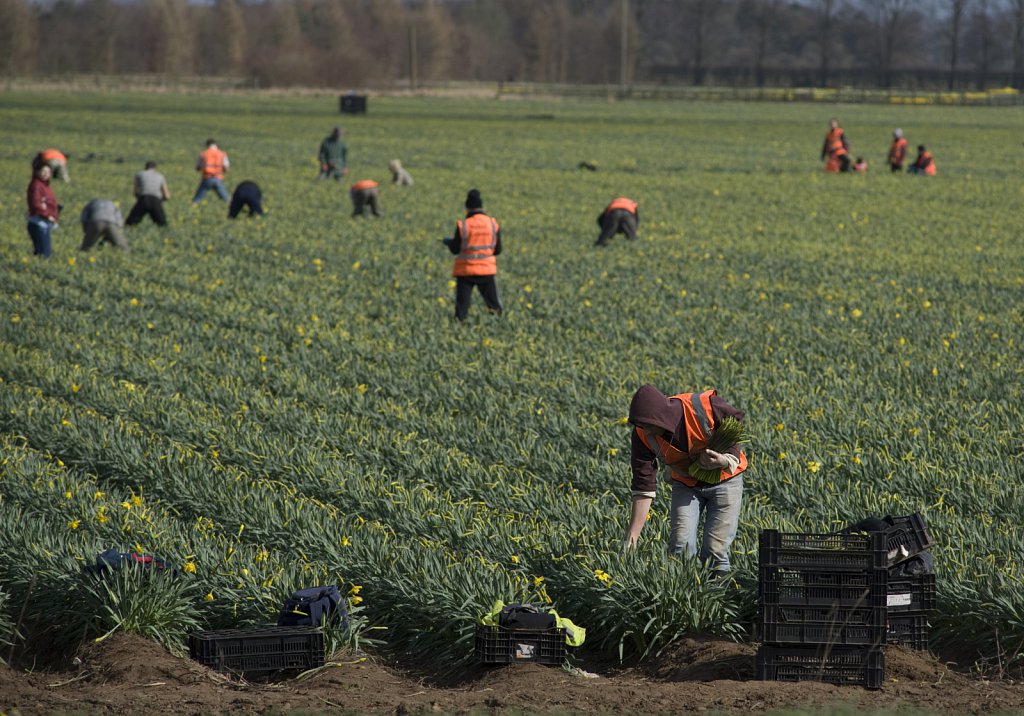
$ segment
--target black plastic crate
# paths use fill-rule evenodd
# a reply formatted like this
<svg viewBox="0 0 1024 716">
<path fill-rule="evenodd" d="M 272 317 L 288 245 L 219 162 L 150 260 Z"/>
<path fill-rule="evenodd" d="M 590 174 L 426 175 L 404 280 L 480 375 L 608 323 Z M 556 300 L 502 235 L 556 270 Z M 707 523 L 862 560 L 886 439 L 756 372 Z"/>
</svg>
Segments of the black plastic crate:
<svg viewBox="0 0 1024 716">
<path fill-rule="evenodd" d="M 911 515 L 895 518 L 893 526 L 887 529 L 885 533 L 890 565 L 898 564 L 928 549 L 934 544 L 934 540 L 928 530 L 923 517 L 920 512 Z"/>
<path fill-rule="evenodd" d="M 477 625 L 475 647 L 475 657 L 482 664 L 504 664 L 529 662 L 542 664 L 559 665 L 565 661 L 567 654 L 565 628 L 555 628 L 543 630 L 513 629 L 499 626 Z"/>
<path fill-rule="evenodd" d="M 885 643 L 887 631 L 887 609 L 883 606 L 842 608 L 769 605 L 761 605 L 758 626 L 759 640 L 765 643 L 780 645 L 829 644 L 863 646 L 878 646 Z"/>
<path fill-rule="evenodd" d="M 857 572 L 835 571 L 818 571 L 762 566 L 759 570 L 759 600 L 762 605 L 777 605 L 835 607 L 885 607 L 889 576 L 887 569 L 874 569 Z"/>
<path fill-rule="evenodd" d="M 919 613 L 902 613 L 888 617 L 888 627 L 886 635 L 886 643 L 892 645 L 901 645 L 912 649 L 926 651 L 929 643 L 929 628 L 927 614 Z"/>
<path fill-rule="evenodd" d="M 762 567 L 766 566 L 835 571 L 856 571 L 888 567 L 885 532 L 824 534 L 818 533 L 787 533 L 776 530 L 761 530 L 759 540 L 759 562 Z"/>
<path fill-rule="evenodd" d="M 889 576 L 887 591 L 886 604 L 890 613 L 897 612 L 920 612 L 934 609 L 936 600 L 936 582 L 934 573 L 909 576 Z"/>
<path fill-rule="evenodd" d="M 859 685 L 871 689 L 879 689 L 884 679 L 884 651 L 880 648 L 835 647 L 823 646 L 783 646 L 761 645 L 756 656 L 756 679 L 775 681 L 818 681 L 840 685 Z"/>
<path fill-rule="evenodd" d="M 325 649 L 323 633 L 318 627 L 272 627 L 193 632 L 189 636 L 190 657 L 220 672 L 229 673 L 253 673 L 283 670 L 305 670 L 325 665 Z"/>
</svg>

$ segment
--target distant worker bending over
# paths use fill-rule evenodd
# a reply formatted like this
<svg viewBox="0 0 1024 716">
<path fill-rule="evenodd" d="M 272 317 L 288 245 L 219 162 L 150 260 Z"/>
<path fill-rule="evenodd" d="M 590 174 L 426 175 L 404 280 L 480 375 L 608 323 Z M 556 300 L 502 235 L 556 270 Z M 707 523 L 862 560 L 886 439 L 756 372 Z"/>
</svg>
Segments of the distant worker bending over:
<svg viewBox="0 0 1024 716">
<path fill-rule="evenodd" d="M 639 221 L 637 202 L 624 197 L 618 197 L 611 202 L 597 218 L 597 222 L 601 229 L 600 234 L 594 246 L 606 246 L 609 240 L 618 233 L 624 234 L 628 240 L 637 240 L 636 232 Z"/>
<path fill-rule="evenodd" d="M 355 182 L 350 189 L 350 197 L 353 207 L 352 217 L 365 216 L 368 210 L 371 214 L 380 218 L 379 186 L 378 182 L 371 180 L 366 179 Z"/>
<path fill-rule="evenodd" d="M 389 162 L 388 167 L 391 174 L 393 183 L 399 186 L 412 186 L 413 180 L 409 172 L 402 167 L 400 160 L 394 159 Z"/>
<path fill-rule="evenodd" d="M 230 167 L 230 162 L 225 152 L 218 147 L 214 139 L 210 138 L 206 142 L 206 149 L 198 155 L 195 169 L 201 173 L 202 178 L 191 203 L 197 204 L 202 200 L 208 190 L 213 189 L 221 200 L 227 202 L 229 198 L 223 182 L 226 173 Z"/>
<path fill-rule="evenodd" d="M 106 242 L 122 250 L 130 250 L 123 232 L 124 223 L 120 209 L 113 201 L 104 199 L 93 199 L 86 205 L 81 213 L 80 218 L 83 229 L 83 242 L 81 246 L 81 251 L 88 251 L 98 243 Z"/>
<path fill-rule="evenodd" d="M 262 200 L 262 193 L 260 187 L 253 181 L 246 180 L 240 183 L 233 192 L 229 210 L 228 217 L 232 219 L 236 218 L 243 208 L 247 208 L 249 217 L 255 215 L 262 216 L 264 213 L 261 202 Z"/>
<path fill-rule="evenodd" d="M 936 166 L 932 154 L 922 145 L 918 145 L 917 149 L 918 154 L 913 164 L 909 165 L 908 172 L 912 174 L 924 176 L 936 176 L 937 172 Z"/>
<path fill-rule="evenodd" d="M 63 153 L 56 149 L 52 148 L 46 148 L 40 154 L 42 159 L 51 169 L 52 178 L 56 179 L 60 179 L 65 182 L 70 182 L 67 157 Z"/>
</svg>

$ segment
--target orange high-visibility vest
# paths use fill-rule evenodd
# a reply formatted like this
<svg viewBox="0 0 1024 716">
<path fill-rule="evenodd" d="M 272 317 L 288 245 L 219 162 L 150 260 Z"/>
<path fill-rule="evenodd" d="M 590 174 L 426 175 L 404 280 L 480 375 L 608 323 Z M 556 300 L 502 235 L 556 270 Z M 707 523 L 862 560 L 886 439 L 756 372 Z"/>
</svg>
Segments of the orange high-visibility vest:
<svg viewBox="0 0 1024 716">
<path fill-rule="evenodd" d="M 609 204 L 605 210 L 605 214 L 618 209 L 624 209 L 636 215 L 638 203 L 624 197 L 620 197 L 615 199 Z"/>
<path fill-rule="evenodd" d="M 922 167 L 924 174 L 928 176 L 936 176 L 937 172 L 935 164 L 931 152 L 925 151 L 919 156 L 918 165 Z"/>
<path fill-rule="evenodd" d="M 66 163 L 67 160 L 65 155 L 58 150 L 49 148 L 42 151 L 40 155 L 43 160 L 47 162 L 57 159 L 62 163 Z"/>
<path fill-rule="evenodd" d="M 828 132 L 826 139 L 827 155 L 838 157 L 848 153 L 842 142 L 843 132 L 841 128 L 837 127 Z"/>
<path fill-rule="evenodd" d="M 908 142 L 905 138 L 901 137 L 892 142 L 889 152 L 889 164 L 901 165 L 905 159 L 907 146 Z"/>
<path fill-rule="evenodd" d="M 498 222 L 485 214 L 479 212 L 457 223 L 461 244 L 460 251 L 454 262 L 453 276 L 481 276 L 496 275 L 497 267 L 494 251 L 496 247 L 499 228 Z"/>
<path fill-rule="evenodd" d="M 688 445 L 687 453 L 672 445 L 662 434 L 656 438 L 661 458 L 671 470 L 671 479 L 693 488 L 702 483 L 688 473 L 689 466 L 696 458 L 692 457 L 707 447 L 713 427 L 713 413 L 710 401 L 711 396 L 717 393 L 713 390 L 697 393 L 687 393 L 675 395 L 671 398 L 681 401 Z M 721 470 L 722 482 L 741 473 L 748 467 L 746 455 L 741 451 L 739 464 L 735 471 Z M 650 444 L 644 430 L 638 428 L 638 434 L 644 444 L 654 452 L 658 452 Z"/>
<path fill-rule="evenodd" d="M 371 180 L 360 180 L 352 185 L 351 191 L 361 191 L 367 189 L 373 188 L 379 186 L 378 182 Z"/>
<path fill-rule="evenodd" d="M 225 163 L 226 153 L 215 147 L 210 147 L 199 154 L 202 159 L 202 176 L 204 179 L 211 178 L 223 179 L 225 172 Z"/>
</svg>

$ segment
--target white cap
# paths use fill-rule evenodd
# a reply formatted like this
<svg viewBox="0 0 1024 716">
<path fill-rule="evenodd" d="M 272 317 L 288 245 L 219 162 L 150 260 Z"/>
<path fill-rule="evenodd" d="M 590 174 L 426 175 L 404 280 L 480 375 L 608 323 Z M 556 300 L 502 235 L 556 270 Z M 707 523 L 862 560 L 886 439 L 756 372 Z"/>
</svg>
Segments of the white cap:
<svg viewBox="0 0 1024 716">
<path fill-rule="evenodd" d="M 901 128 L 896 128 L 893 133 L 894 137 L 899 138 L 903 136 L 903 132 Z"/>
</svg>

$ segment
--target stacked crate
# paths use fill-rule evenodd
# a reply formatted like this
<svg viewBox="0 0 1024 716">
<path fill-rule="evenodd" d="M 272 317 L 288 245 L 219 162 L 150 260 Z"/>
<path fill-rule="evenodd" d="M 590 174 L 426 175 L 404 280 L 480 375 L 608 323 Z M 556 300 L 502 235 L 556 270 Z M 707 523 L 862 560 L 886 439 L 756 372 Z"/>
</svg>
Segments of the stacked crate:
<svg viewBox="0 0 1024 716">
<path fill-rule="evenodd" d="M 927 553 L 933 542 L 922 515 L 917 513 L 905 517 L 893 518 L 893 524 L 886 532 L 889 571 L 887 595 L 888 625 L 885 643 L 902 645 L 916 650 L 927 650 L 929 642 L 928 633 L 928 614 L 934 608 L 936 591 L 935 576 L 931 569 L 931 557 Z"/>
<path fill-rule="evenodd" d="M 843 534 L 801 534 L 764 530 L 760 534 L 759 555 L 759 637 L 762 644 L 756 656 L 757 677 L 766 680 L 795 681 L 811 680 L 880 688 L 884 675 L 884 646 L 888 630 L 887 607 L 889 569 L 886 534 L 882 532 Z"/>
</svg>

